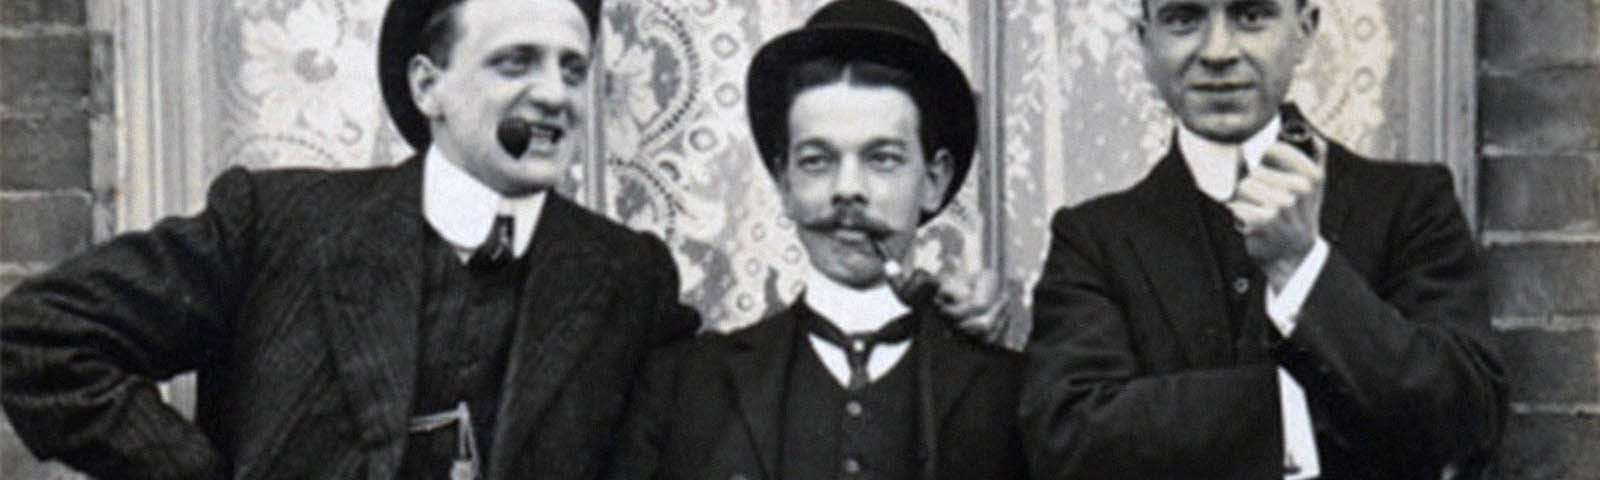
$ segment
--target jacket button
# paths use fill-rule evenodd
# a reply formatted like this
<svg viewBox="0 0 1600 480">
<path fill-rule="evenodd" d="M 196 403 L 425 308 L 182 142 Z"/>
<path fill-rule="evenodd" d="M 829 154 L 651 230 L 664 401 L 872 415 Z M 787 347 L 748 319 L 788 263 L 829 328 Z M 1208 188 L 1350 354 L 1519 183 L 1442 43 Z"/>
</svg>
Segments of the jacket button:
<svg viewBox="0 0 1600 480">
<path fill-rule="evenodd" d="M 1248 278 L 1240 277 L 1234 280 L 1233 287 L 1236 293 L 1240 294 L 1244 294 L 1250 289 L 1250 282 Z"/>
<path fill-rule="evenodd" d="M 749 477 L 742 473 L 736 473 L 729 477 L 729 480 L 750 480 Z"/>
<path fill-rule="evenodd" d="M 852 400 L 846 404 L 845 409 L 847 414 L 852 417 L 860 417 L 864 410 L 862 405 L 860 402 Z"/>
<path fill-rule="evenodd" d="M 848 458 L 843 461 L 842 467 L 845 474 L 853 475 L 861 472 L 861 465 L 854 458 Z"/>
</svg>

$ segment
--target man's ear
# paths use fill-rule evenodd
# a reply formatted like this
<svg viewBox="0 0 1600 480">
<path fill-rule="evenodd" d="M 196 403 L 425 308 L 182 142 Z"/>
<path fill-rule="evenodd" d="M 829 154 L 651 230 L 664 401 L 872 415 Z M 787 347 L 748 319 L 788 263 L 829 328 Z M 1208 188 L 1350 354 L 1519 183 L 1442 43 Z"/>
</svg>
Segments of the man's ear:
<svg viewBox="0 0 1600 480">
<path fill-rule="evenodd" d="M 1320 23 L 1320 9 L 1316 5 L 1308 3 L 1303 7 L 1299 8 L 1297 16 L 1297 26 L 1299 30 L 1298 44 L 1296 54 L 1296 65 L 1304 60 L 1310 49 L 1311 45 Z"/>
<path fill-rule="evenodd" d="M 924 177 L 925 187 L 919 200 L 919 204 L 924 214 L 931 214 L 939 209 L 952 178 L 954 169 L 953 157 L 946 148 L 939 148 L 929 159 Z"/>
<path fill-rule="evenodd" d="M 441 70 L 428 56 L 419 54 L 413 57 L 408 64 L 407 78 L 413 101 L 425 117 L 432 119 L 443 113 L 439 111 L 438 102 L 434 95 L 434 89 L 439 80 Z"/>
<path fill-rule="evenodd" d="M 1300 9 L 1299 18 L 1299 23 L 1303 34 L 1308 38 L 1313 36 L 1316 32 L 1320 23 L 1320 8 L 1314 4 L 1309 4 Z"/>
</svg>

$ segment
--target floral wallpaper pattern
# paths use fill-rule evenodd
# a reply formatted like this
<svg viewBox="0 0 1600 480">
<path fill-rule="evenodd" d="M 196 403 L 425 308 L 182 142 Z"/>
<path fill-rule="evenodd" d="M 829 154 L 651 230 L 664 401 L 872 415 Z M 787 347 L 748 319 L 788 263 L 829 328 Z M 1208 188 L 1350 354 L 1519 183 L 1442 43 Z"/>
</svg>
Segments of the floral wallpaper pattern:
<svg viewBox="0 0 1600 480">
<path fill-rule="evenodd" d="M 590 163 L 575 162 L 566 193 L 628 225 L 662 235 L 675 253 L 686 298 L 718 329 L 748 325 L 799 294 L 805 256 L 781 211 L 774 187 L 756 156 L 744 114 L 743 81 L 747 63 L 763 41 L 798 26 L 823 0 L 614 0 L 607 2 L 599 44 L 602 70 L 595 73 L 595 129 L 587 133 Z M 1054 209 L 1132 184 L 1166 147 L 1173 123 L 1144 78 L 1131 21 L 1137 14 L 1136 0 L 909 0 L 929 20 L 945 48 L 962 64 L 983 102 L 998 102 L 995 118 L 983 118 L 979 157 L 957 201 L 923 231 L 915 251 L 916 265 L 935 271 L 972 271 L 998 259 L 1017 297 L 1024 299 L 1044 255 L 1048 217 Z M 208 167 L 214 174 L 231 165 L 357 167 L 394 163 L 412 153 L 389 125 L 377 88 L 374 42 L 387 0 L 226 0 L 206 33 L 213 43 L 206 91 L 195 94 L 215 127 Z M 1381 2 L 1323 2 L 1322 29 L 1292 94 L 1323 128 L 1364 152 L 1395 155 L 1398 124 L 1384 121 L 1394 110 L 1396 44 L 1390 33 L 1401 21 Z"/>
</svg>

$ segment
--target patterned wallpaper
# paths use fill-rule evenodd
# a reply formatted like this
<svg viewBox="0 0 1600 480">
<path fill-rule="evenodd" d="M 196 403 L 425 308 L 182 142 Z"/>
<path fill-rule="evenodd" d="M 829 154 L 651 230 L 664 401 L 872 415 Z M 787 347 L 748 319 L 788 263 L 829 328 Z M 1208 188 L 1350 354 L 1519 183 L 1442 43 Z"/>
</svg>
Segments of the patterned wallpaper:
<svg viewBox="0 0 1600 480">
<path fill-rule="evenodd" d="M 686 298 L 722 330 L 746 325 L 797 294 L 805 256 L 781 212 L 774 187 L 757 158 L 744 117 L 743 82 L 747 62 L 763 40 L 798 26 L 823 0 L 765 1 L 703 0 L 614 0 L 607 2 L 600 38 L 603 71 L 594 75 L 599 116 L 582 162 L 574 162 L 566 192 L 634 228 L 660 233 L 674 250 Z M 1048 216 L 1056 208 L 1129 185 L 1143 175 L 1168 142 L 1172 122 L 1143 76 L 1130 20 L 1137 14 L 1137 0 L 917 0 L 908 2 L 929 19 L 941 42 L 964 67 L 984 102 L 997 102 L 983 122 L 980 157 L 954 205 L 923 230 L 916 251 L 916 264 L 934 271 L 971 271 L 997 259 L 1023 299 L 1043 257 Z M 212 174 L 230 165 L 354 167 L 393 163 L 411 153 L 390 127 L 377 90 L 374 44 L 386 0 L 229 0 L 221 4 L 207 35 L 211 40 L 207 88 L 195 98 L 217 133 L 207 140 Z M 1395 156 L 1404 122 L 1393 122 L 1396 85 L 1398 7 L 1378 2 L 1318 1 L 1324 8 L 1321 34 L 1291 94 L 1323 128 L 1363 152 Z"/>
</svg>

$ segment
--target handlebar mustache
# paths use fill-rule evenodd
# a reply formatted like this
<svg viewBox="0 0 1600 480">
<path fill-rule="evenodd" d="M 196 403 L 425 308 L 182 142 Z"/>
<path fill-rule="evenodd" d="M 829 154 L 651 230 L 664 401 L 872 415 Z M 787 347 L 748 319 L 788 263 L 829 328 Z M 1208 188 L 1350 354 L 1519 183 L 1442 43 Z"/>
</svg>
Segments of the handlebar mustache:
<svg viewBox="0 0 1600 480">
<path fill-rule="evenodd" d="M 894 231 L 888 225 L 870 218 L 858 209 L 850 208 L 835 208 L 829 214 L 820 217 L 797 222 L 800 227 L 809 230 L 823 230 L 850 229 L 864 232 L 874 240 L 880 240 L 889 236 Z"/>
</svg>

